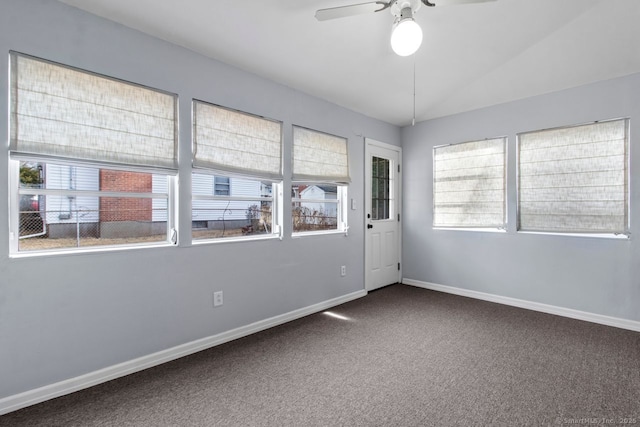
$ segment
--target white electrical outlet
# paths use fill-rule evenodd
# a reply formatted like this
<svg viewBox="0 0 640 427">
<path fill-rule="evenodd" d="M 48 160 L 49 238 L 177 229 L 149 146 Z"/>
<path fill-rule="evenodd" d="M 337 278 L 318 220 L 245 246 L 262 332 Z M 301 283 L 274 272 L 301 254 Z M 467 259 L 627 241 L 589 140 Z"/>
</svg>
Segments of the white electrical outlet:
<svg viewBox="0 0 640 427">
<path fill-rule="evenodd" d="M 223 305 L 223 292 L 221 291 L 215 291 L 213 295 L 213 303 L 214 307 L 218 306 Z"/>
<path fill-rule="evenodd" d="M 340 269 L 340 273 L 342 277 L 346 276 L 347 272 L 346 271 L 346 267 L 344 264 Z"/>
</svg>

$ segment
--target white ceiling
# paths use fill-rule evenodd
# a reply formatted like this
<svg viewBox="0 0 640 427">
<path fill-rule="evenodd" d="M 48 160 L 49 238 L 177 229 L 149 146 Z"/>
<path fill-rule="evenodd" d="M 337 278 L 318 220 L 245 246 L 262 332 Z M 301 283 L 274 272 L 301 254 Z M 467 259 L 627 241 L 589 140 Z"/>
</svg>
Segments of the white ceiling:
<svg viewBox="0 0 640 427">
<path fill-rule="evenodd" d="M 388 11 L 319 22 L 313 17 L 316 9 L 361 3 L 367 0 L 59 0 L 65 3 L 117 22 L 366 115 L 398 125 L 409 125 L 413 117 L 413 77 L 414 57 L 398 57 L 390 50 L 389 39 L 393 18 Z M 420 121 L 635 73 L 640 71 L 640 0 L 497 0 L 496 2 L 427 8 L 423 6 L 415 16 L 424 33 L 424 43 L 415 55 L 416 79 L 416 120 Z"/>
</svg>

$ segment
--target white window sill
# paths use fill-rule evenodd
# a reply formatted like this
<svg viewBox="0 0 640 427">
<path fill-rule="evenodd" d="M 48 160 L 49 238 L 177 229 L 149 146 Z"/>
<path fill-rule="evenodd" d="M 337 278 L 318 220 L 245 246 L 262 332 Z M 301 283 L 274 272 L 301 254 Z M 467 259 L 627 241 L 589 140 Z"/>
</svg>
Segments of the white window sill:
<svg viewBox="0 0 640 427">
<path fill-rule="evenodd" d="M 178 245 L 167 241 L 162 242 L 135 244 L 104 246 L 95 246 L 75 248 L 62 248 L 46 250 L 16 252 L 10 254 L 10 258 L 25 258 L 49 256 L 74 255 L 100 253 L 111 252 L 146 249 L 164 247 L 173 247 Z"/>
<path fill-rule="evenodd" d="M 281 236 L 277 234 L 269 234 L 267 235 L 245 236 L 224 237 L 205 239 L 192 239 L 192 245 L 195 246 L 213 244 L 229 243 L 238 242 L 256 241 L 267 240 L 282 240 Z"/>
<path fill-rule="evenodd" d="M 475 228 L 462 227 L 458 228 L 454 227 L 433 227 L 433 231 L 454 231 L 479 232 L 502 233 L 506 233 L 508 230 L 501 228 L 485 228 L 481 227 Z"/>
<path fill-rule="evenodd" d="M 517 231 L 518 234 L 544 235 L 553 236 L 571 237 L 596 238 L 602 239 L 623 240 L 629 240 L 631 235 L 624 234 L 602 233 L 575 233 L 553 232 L 547 232 L 525 231 Z"/>
<path fill-rule="evenodd" d="M 345 230 L 325 230 L 321 231 L 315 231 L 297 232 L 292 234 L 292 238 L 296 238 L 312 236 L 327 235 L 343 235 L 347 236 L 347 231 Z"/>
</svg>

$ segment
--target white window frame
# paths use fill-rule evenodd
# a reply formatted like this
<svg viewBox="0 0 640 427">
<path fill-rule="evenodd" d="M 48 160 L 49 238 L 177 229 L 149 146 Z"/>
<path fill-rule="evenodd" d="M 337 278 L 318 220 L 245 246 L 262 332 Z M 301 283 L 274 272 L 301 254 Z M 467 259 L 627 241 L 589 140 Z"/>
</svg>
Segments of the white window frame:
<svg viewBox="0 0 640 427">
<path fill-rule="evenodd" d="M 578 124 L 518 133 L 517 138 L 517 199 L 516 207 L 517 223 L 517 232 L 524 234 L 555 235 L 564 236 L 615 239 L 619 239 L 626 240 L 630 238 L 630 152 L 630 118 L 616 118 L 616 119 L 604 120 Z M 625 217 L 624 232 L 605 231 L 601 232 L 593 231 L 586 231 L 582 232 L 573 230 L 569 231 L 555 230 L 525 230 L 521 229 L 521 164 L 520 166 L 521 157 L 520 152 L 521 144 L 520 140 L 522 135 L 552 131 L 567 130 L 592 125 L 602 124 L 617 121 L 624 121 L 625 130 L 624 165 L 624 173 L 625 189 L 624 193 L 625 201 L 624 213 Z"/>
<path fill-rule="evenodd" d="M 292 196 L 291 200 L 292 216 L 291 214 L 292 232 L 292 237 L 300 237 L 318 235 L 341 234 L 348 235 L 348 224 L 347 220 L 348 216 L 347 202 L 348 198 L 348 185 L 322 182 L 292 182 L 292 187 L 301 185 L 312 186 L 316 185 L 320 186 L 325 185 L 336 186 L 337 190 L 336 199 L 310 199 Z M 293 230 L 293 211 L 295 203 L 312 203 L 325 204 L 327 203 L 336 204 L 336 229 L 322 230 L 298 231 Z"/>
<path fill-rule="evenodd" d="M 170 246 L 176 246 L 178 237 L 176 216 L 177 208 L 177 177 L 175 173 L 169 173 L 165 170 L 154 171 L 144 168 L 115 168 L 111 165 L 102 165 L 94 163 L 72 162 L 64 162 L 57 159 L 48 159 L 44 157 L 30 158 L 9 158 L 10 188 L 9 210 L 10 214 L 10 257 L 27 257 L 47 255 L 83 253 Z M 20 196 L 24 194 L 42 196 L 104 197 L 133 198 L 146 198 L 167 200 L 167 220 L 165 240 L 156 242 L 126 243 L 118 244 L 57 248 L 23 251 L 19 251 L 20 231 L 20 221 L 19 206 Z M 76 166 L 125 172 L 139 172 L 164 175 L 167 179 L 167 193 L 147 193 L 81 190 L 65 189 L 21 189 L 19 179 L 20 161 L 28 161 L 36 163 L 49 163 L 60 165 Z"/>
<path fill-rule="evenodd" d="M 135 248 L 177 245 L 177 137 L 178 119 L 177 110 L 178 96 L 172 93 L 89 71 L 12 51 L 10 55 L 11 65 L 11 81 L 10 138 L 8 162 L 9 184 L 10 257 L 17 257 L 109 251 Z M 147 198 L 167 199 L 167 230 L 165 239 L 160 242 L 131 243 L 20 251 L 20 198 L 21 194 L 102 197 Z M 167 177 L 167 193 L 143 193 L 78 190 L 20 189 L 19 169 L 21 161 L 163 175 Z M 44 125 L 64 117 L 66 109 L 74 113 L 83 110 L 86 117 L 78 115 L 79 120 L 53 130 Z M 104 109 L 88 114 L 77 105 L 90 105 Z M 130 105 L 131 99 L 143 98 L 139 109 L 121 108 Z M 68 82 L 68 86 L 61 86 L 50 76 L 60 76 Z M 87 140 L 102 141 L 101 150 L 96 150 Z M 33 140 L 21 139 L 24 131 L 36 135 Z M 86 137 L 85 141 L 68 129 L 81 127 L 79 133 Z M 138 126 L 138 118 L 148 114 L 149 120 Z M 50 108 L 51 103 L 59 102 L 64 108 Z M 115 135 L 120 135 L 124 138 L 132 136 L 133 140 L 120 141 Z M 129 150 L 121 150 L 117 143 L 123 144 Z M 20 91 L 27 95 L 23 98 L 16 95 Z M 140 135 L 130 131 L 144 129 Z M 42 97 L 28 97 L 33 92 Z M 43 85 L 53 81 L 51 86 Z M 111 113 L 102 115 L 100 111 Z M 52 98 L 57 101 L 45 101 Z"/>
<path fill-rule="evenodd" d="M 291 213 L 290 218 L 292 229 L 292 237 L 333 234 L 348 234 L 348 227 L 347 195 L 350 182 L 349 161 L 349 143 L 348 138 L 301 126 L 293 125 L 292 162 L 292 182 L 289 194 L 293 193 L 293 187 L 301 185 L 314 186 L 336 186 L 337 191 L 336 199 L 304 199 L 299 196 L 291 198 Z M 327 230 L 294 231 L 294 207 L 295 203 L 336 203 L 336 228 Z"/>
<path fill-rule="evenodd" d="M 433 176 L 432 181 L 433 185 L 432 204 L 432 228 L 435 230 L 473 231 L 488 232 L 496 232 L 505 233 L 507 229 L 508 214 L 507 207 L 507 168 L 508 146 L 508 139 L 505 135 L 499 137 L 487 138 L 483 140 L 475 140 L 437 146 L 433 147 L 432 153 L 433 165 Z M 502 207 L 503 211 L 502 218 L 502 224 L 495 226 L 483 225 L 475 226 L 466 224 L 457 226 L 447 225 L 439 225 L 435 224 L 436 212 L 436 181 L 437 177 L 436 162 L 436 150 L 447 147 L 458 146 L 486 141 L 496 141 L 501 139 L 504 147 L 503 158 L 503 167 L 502 178 L 503 182 Z"/>
<path fill-rule="evenodd" d="M 191 188 L 192 198 L 191 204 L 192 212 L 191 231 L 193 244 L 204 244 L 271 239 L 282 239 L 282 212 L 283 200 L 282 159 L 283 141 L 282 122 L 277 120 L 192 98 L 193 154 L 193 162 L 192 179 L 194 174 L 212 175 L 214 189 L 210 194 L 194 194 L 193 179 Z M 262 234 L 250 234 L 239 236 L 200 238 L 193 238 L 193 201 L 214 201 L 239 202 L 254 201 L 258 203 L 265 201 L 271 201 L 271 232 Z M 242 196 L 233 191 L 233 178 L 272 183 L 272 191 L 270 197 L 254 196 Z M 215 195 L 215 176 L 230 178 L 229 195 Z M 278 133 L 273 129 L 277 124 L 279 128 Z M 203 125 L 199 126 L 199 120 L 203 120 Z M 237 125 L 248 123 L 247 127 Z M 276 133 L 280 139 L 273 139 Z"/>
<path fill-rule="evenodd" d="M 253 201 L 257 203 L 264 202 L 271 202 L 272 216 L 271 232 L 262 234 L 251 234 L 240 236 L 232 236 L 204 238 L 197 238 L 193 237 L 193 224 L 191 229 L 192 237 L 192 244 L 196 245 L 205 244 L 226 242 L 277 239 L 282 239 L 282 181 L 276 181 L 268 179 L 261 179 L 254 176 L 238 175 L 229 174 L 228 172 L 218 172 L 205 169 L 194 168 L 192 174 L 207 175 L 211 175 L 213 182 L 214 189 L 213 194 L 195 194 L 192 187 L 192 210 L 194 201 L 247 202 Z M 231 190 L 232 184 L 234 178 L 239 179 L 257 181 L 267 181 L 271 183 L 272 187 L 271 196 L 237 196 L 233 195 Z M 215 177 L 225 177 L 230 179 L 230 196 L 215 195 Z M 192 225 L 194 220 L 192 212 Z"/>
<path fill-rule="evenodd" d="M 214 175 L 213 188 L 213 192 L 215 196 L 232 196 L 231 191 L 231 180 L 229 176 Z M 221 190 L 217 187 L 222 186 L 226 189 L 225 190 Z M 223 192 L 226 194 L 221 194 Z"/>
</svg>

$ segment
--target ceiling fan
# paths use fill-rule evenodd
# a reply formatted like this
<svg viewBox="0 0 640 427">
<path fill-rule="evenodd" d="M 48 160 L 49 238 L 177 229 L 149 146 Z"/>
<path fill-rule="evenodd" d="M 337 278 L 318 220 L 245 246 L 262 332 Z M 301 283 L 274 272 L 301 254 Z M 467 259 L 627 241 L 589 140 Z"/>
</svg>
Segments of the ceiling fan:
<svg viewBox="0 0 640 427">
<path fill-rule="evenodd" d="M 487 2 L 496 0 L 387 0 L 389 1 L 380 0 L 363 3 L 317 10 L 315 16 L 317 20 L 322 21 L 346 17 L 365 13 L 378 12 L 389 9 L 394 18 L 391 39 L 391 46 L 395 53 L 401 56 L 409 56 L 416 52 L 422 43 L 422 31 L 419 25 L 414 21 L 414 14 L 424 5 L 429 7 Z"/>
</svg>

